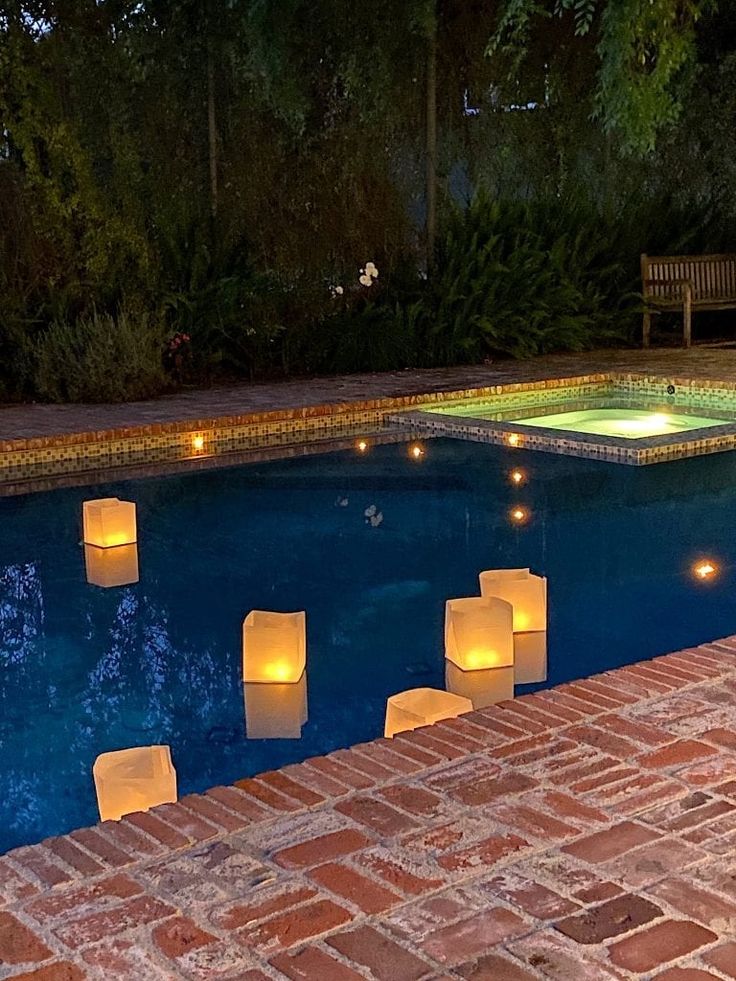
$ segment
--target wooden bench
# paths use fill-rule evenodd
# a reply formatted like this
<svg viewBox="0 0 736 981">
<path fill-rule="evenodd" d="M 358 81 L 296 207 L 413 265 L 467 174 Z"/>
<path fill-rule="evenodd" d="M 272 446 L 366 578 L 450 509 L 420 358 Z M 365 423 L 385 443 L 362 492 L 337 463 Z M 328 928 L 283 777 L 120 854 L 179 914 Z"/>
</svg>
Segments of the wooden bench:
<svg viewBox="0 0 736 981">
<path fill-rule="evenodd" d="M 683 308 L 683 335 L 685 347 L 689 347 L 691 343 L 691 320 L 693 311 L 736 309 L 736 255 L 722 254 L 695 256 L 651 256 L 641 254 L 642 289 L 645 305 L 643 320 L 643 347 L 649 347 L 652 314 Z"/>
</svg>

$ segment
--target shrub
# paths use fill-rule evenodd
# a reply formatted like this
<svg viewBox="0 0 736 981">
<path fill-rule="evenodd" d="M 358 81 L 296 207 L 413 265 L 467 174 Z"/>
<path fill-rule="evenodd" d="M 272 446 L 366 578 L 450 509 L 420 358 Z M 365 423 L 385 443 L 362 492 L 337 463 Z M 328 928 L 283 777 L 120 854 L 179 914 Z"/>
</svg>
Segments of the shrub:
<svg viewBox="0 0 736 981">
<path fill-rule="evenodd" d="M 116 316 L 96 313 L 73 322 L 57 320 L 40 336 L 36 350 L 35 388 L 42 398 L 57 402 L 113 402 L 140 399 L 158 395 L 166 389 L 168 384 L 162 363 L 164 330 L 160 322 L 145 313 L 135 314 L 122 307 Z"/>
</svg>

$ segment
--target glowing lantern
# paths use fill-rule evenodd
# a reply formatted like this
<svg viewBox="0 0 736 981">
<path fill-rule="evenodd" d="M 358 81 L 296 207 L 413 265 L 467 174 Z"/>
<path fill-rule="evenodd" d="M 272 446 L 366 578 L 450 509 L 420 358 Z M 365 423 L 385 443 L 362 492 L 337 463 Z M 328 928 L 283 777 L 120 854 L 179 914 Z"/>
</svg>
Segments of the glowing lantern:
<svg viewBox="0 0 736 981">
<path fill-rule="evenodd" d="M 547 578 L 534 575 L 528 568 L 485 571 L 479 574 L 480 592 L 483 597 L 491 597 L 503 599 L 513 606 L 513 632 L 542 631 L 547 630 Z"/>
<path fill-rule="evenodd" d="M 531 684 L 546 681 L 547 677 L 547 631 L 536 631 L 534 632 L 518 633 L 514 634 L 514 676 L 515 684 Z"/>
<path fill-rule="evenodd" d="M 94 763 L 93 774 L 101 820 L 119 820 L 123 815 L 138 811 L 145 811 L 162 803 L 173 803 L 177 801 L 177 783 L 176 772 L 173 766 L 169 745 L 155 745 L 127 749 L 101 754 Z"/>
<path fill-rule="evenodd" d="M 447 600 L 445 622 L 445 656 L 464 671 L 506 667 L 513 668 L 514 658 L 513 633 L 513 613 L 511 605 L 503 599 L 480 597 Z"/>
<path fill-rule="evenodd" d="M 136 516 L 136 505 L 131 502 L 121 501 L 116 498 L 89 500 L 83 503 L 83 537 L 85 544 L 105 548 L 135 543 L 137 539 Z"/>
<path fill-rule="evenodd" d="M 101 548 L 91 545 L 84 545 L 86 578 L 88 583 L 105 588 L 115 587 L 137 583 L 139 579 L 138 552 L 137 543 L 106 548 Z"/>
<path fill-rule="evenodd" d="M 302 726 L 307 723 L 308 711 L 306 671 L 297 683 L 247 683 L 243 686 L 247 739 L 300 739 Z"/>
<path fill-rule="evenodd" d="M 469 699 L 445 691 L 429 688 L 418 688 L 394 694 L 387 700 L 384 735 L 389 738 L 400 732 L 413 730 L 445 719 L 452 718 L 472 710 L 473 706 Z"/>
<path fill-rule="evenodd" d="M 461 669 L 450 660 L 445 659 L 445 683 L 448 691 L 471 700 L 474 709 L 480 709 L 499 702 L 514 698 L 515 671 L 513 667 L 507 667 L 465 671 Z"/>
<path fill-rule="evenodd" d="M 279 613 L 254 610 L 249 613 L 243 623 L 243 681 L 249 683 L 297 683 L 303 675 L 306 665 L 306 616 L 304 611 L 292 613 Z"/>
</svg>

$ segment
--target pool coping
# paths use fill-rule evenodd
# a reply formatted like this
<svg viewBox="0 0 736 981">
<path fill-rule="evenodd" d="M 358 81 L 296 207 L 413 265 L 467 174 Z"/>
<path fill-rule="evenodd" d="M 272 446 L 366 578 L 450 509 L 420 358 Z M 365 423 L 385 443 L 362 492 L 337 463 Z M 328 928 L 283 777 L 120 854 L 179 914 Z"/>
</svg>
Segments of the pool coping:
<svg viewBox="0 0 736 981">
<path fill-rule="evenodd" d="M 726 971 L 736 947 L 728 856 L 736 839 L 736 635 L 541 691 L 386 740 L 379 739 L 182 799 L 178 802 L 13 850 L 0 857 L 0 976 L 72 981 L 86 977 L 263 979 L 393 977 L 386 964 L 402 964 L 403 977 L 453 979 L 509 976 L 520 981 L 549 977 L 540 964 L 580 979 L 650 978 L 658 968 Z M 583 935 L 586 922 L 601 932 L 596 938 Z M 610 906 L 614 923 L 599 913 Z"/>
</svg>

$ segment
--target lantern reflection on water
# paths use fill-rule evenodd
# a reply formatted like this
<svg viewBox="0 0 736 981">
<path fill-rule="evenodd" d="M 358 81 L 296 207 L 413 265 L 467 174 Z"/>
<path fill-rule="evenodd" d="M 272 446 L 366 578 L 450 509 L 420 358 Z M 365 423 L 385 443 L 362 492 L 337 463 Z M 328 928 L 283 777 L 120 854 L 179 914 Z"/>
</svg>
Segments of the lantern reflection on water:
<svg viewBox="0 0 736 981">
<path fill-rule="evenodd" d="M 523 632 L 514 634 L 514 672 L 515 684 L 526 684 L 539 683 L 547 680 L 547 631 L 536 631 L 534 632 Z"/>
<path fill-rule="evenodd" d="M 450 660 L 445 659 L 445 683 L 448 691 L 470 700 L 474 709 L 478 709 L 514 698 L 514 666 L 476 670 L 463 670 Z"/>
<path fill-rule="evenodd" d="M 133 584 L 139 581 L 138 549 L 136 543 L 105 548 L 85 544 L 84 549 L 86 578 L 88 583 L 104 588 L 109 588 Z"/>
<path fill-rule="evenodd" d="M 175 803 L 177 799 L 177 776 L 172 763 L 170 749 L 168 745 L 154 745 L 126 749 L 105 753 L 97 757 L 93 767 L 93 773 L 101 821 L 119 820 L 123 815 L 138 811 L 146 811 L 162 803 Z"/>
<path fill-rule="evenodd" d="M 308 704 L 306 671 L 296 683 L 247 683 L 243 684 L 246 730 L 247 739 L 300 739 L 302 734 L 301 730 L 308 720 Z"/>
</svg>

